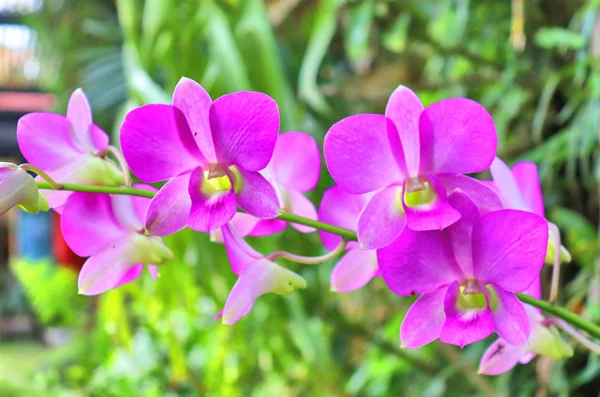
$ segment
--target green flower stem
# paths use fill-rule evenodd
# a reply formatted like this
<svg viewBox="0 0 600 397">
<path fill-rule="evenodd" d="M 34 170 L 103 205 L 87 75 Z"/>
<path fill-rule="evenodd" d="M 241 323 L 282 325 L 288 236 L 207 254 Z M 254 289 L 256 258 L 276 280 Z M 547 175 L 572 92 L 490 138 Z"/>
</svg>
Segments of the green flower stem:
<svg viewBox="0 0 600 397">
<path fill-rule="evenodd" d="M 326 254 L 319 256 L 310 257 L 293 254 L 286 251 L 276 251 L 268 255 L 267 254 L 267 259 L 273 261 L 280 258 L 286 259 L 297 263 L 309 265 L 317 265 L 335 258 L 344 252 L 347 242 L 343 239 L 338 246 L 332 251 Z"/>
<path fill-rule="evenodd" d="M 585 331 L 595 338 L 600 339 L 600 326 L 594 324 L 586 320 L 578 315 L 563 307 L 555 306 L 550 302 L 539 300 L 523 293 L 516 293 L 517 297 L 523 302 L 541 309 L 544 311 L 562 319 L 581 330 Z"/>
<path fill-rule="evenodd" d="M 40 169 L 30 164 L 22 164 L 18 167 L 24 170 L 32 172 L 36 174 L 43 179 L 44 179 L 51 189 L 58 190 L 62 189 L 62 184 L 58 183 L 52 179 L 49 175 Z M 39 181 L 38 184 L 40 183 Z"/>
<path fill-rule="evenodd" d="M 594 324 L 588 321 L 567 309 L 556 306 L 549 302 L 536 299 L 524 293 L 517 293 L 516 295 L 522 302 L 539 308 L 546 312 L 558 317 L 581 330 L 586 332 L 595 338 L 600 339 L 600 326 Z M 276 218 L 294 223 L 301 224 L 334 234 L 341 236 L 345 241 L 357 241 L 357 236 L 355 232 L 350 230 L 310 219 L 294 214 L 284 212 Z M 152 198 L 157 194 L 154 192 L 128 187 L 91 186 L 72 184 L 59 184 L 59 190 L 129 195 Z M 36 182 L 39 189 L 53 189 L 53 186 L 47 182 Z"/>
</svg>

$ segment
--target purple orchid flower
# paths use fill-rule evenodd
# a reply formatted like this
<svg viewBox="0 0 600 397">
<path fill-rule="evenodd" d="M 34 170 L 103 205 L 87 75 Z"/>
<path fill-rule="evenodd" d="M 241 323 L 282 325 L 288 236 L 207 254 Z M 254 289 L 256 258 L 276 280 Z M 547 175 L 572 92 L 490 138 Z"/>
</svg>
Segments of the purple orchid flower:
<svg viewBox="0 0 600 397">
<path fill-rule="evenodd" d="M 449 202 L 461 215 L 460 220 L 443 231 L 428 231 L 416 232 L 407 228 L 403 230 L 400 236 L 388 247 L 378 250 L 377 257 L 384 281 L 392 291 L 401 296 L 421 295 L 409 309 L 401 327 L 401 342 L 404 347 L 415 348 L 431 342 L 439 337 L 441 341 L 462 347 L 486 337 L 494 331 L 508 343 L 518 345 L 526 342 L 530 332 L 529 320 L 523 305 L 513 293 L 526 291 L 537 278 L 543 265 L 548 239 L 548 229 L 545 219 L 536 214 L 515 210 L 500 210 L 479 215 L 481 211 L 467 195 L 458 190 L 449 196 Z"/>
<path fill-rule="evenodd" d="M 231 225 L 227 224 L 221 228 L 226 250 L 233 272 L 239 276 L 227 299 L 224 309 L 215 316 L 222 317 L 223 324 L 230 325 L 234 324 L 249 313 L 256 299 L 265 294 L 271 292 L 281 295 L 288 295 L 299 289 L 304 289 L 307 285 L 306 281 L 299 275 L 273 262 L 253 249 L 237 232 Z"/>
<path fill-rule="evenodd" d="M 531 332 L 524 344 L 510 344 L 501 338 L 492 343 L 482 357 L 478 372 L 487 375 L 496 375 L 511 370 L 517 363 L 528 364 L 538 353 L 553 359 L 569 358 L 573 353 L 572 348 L 565 342 L 561 338 L 557 331 L 544 324 L 545 319 L 539 309 L 528 305 L 524 305 L 529 321 Z M 500 159 L 496 158 L 492 164 L 491 171 L 494 179 L 493 186 L 498 192 L 503 204 L 504 208 L 521 210 L 531 212 L 544 217 L 544 202 L 536 165 L 530 162 L 522 162 L 515 164 L 512 170 Z M 528 289 L 526 293 L 538 299 L 542 297 L 541 282 L 539 275 Z M 549 238 L 546 260 L 551 251 L 553 261 L 554 245 Z"/>
<path fill-rule="evenodd" d="M 109 160 L 103 158 L 103 151 L 108 147 L 109 137 L 105 132 L 92 122 L 92 112 L 88 101 L 82 89 L 76 89 L 69 99 L 66 116 L 52 113 L 30 113 L 20 118 L 17 127 L 17 140 L 21 151 L 26 160 L 44 171 L 52 178 L 61 183 L 72 183 L 105 186 L 117 186 L 125 183 L 124 176 L 117 166 Z M 50 207 L 60 213 L 71 192 L 46 190 L 43 193 Z"/>
<path fill-rule="evenodd" d="M 341 258 L 332 271 L 330 285 L 330 289 L 335 292 L 349 292 L 363 287 L 373 278 L 380 276 L 375 250 L 361 250 L 357 242 L 347 242 L 346 248 L 348 252 Z M 358 217 L 360 213 L 367 204 L 372 194 L 355 195 L 347 193 L 335 185 L 325 191 L 318 212 L 319 220 L 340 227 L 355 230 Z M 326 249 L 333 250 L 341 243 L 342 238 L 336 235 L 322 231 L 318 231 Z"/>
<path fill-rule="evenodd" d="M 238 205 L 247 212 L 259 218 L 275 218 L 279 213 L 279 204 L 275 190 L 259 172 L 267 166 L 273 153 L 279 129 L 279 115 L 277 105 L 273 99 L 263 93 L 243 91 L 222 96 L 213 102 L 208 94 L 198 83 L 183 77 L 176 87 L 173 97 L 173 105 L 153 104 L 140 107 L 128 113 L 121 128 L 121 144 L 124 155 L 134 174 L 147 183 L 170 179 L 150 203 L 145 224 L 146 228 L 154 234 L 161 236 L 171 234 L 187 226 L 194 230 L 207 232 L 217 229 L 233 218 Z"/>
<path fill-rule="evenodd" d="M 0 215 L 4 214 L 12 208 L 16 206 L 29 213 L 35 213 L 48 210 L 48 204 L 44 198 L 39 192 L 37 186 L 33 177 L 13 163 L 0 162 Z"/>
<path fill-rule="evenodd" d="M 172 253 L 163 243 L 160 237 L 153 236 L 144 230 L 143 221 L 150 199 L 141 197 L 76 192 L 67 201 L 61 219 L 61 227 L 65 240 L 71 249 L 79 256 L 90 256 L 83 266 L 79 275 L 79 292 L 85 295 L 95 295 L 117 287 L 134 280 L 142 273 L 144 264 L 148 265 L 148 271 L 155 280 L 157 276 L 156 266 L 173 258 Z M 154 190 L 151 186 L 141 185 L 135 187 L 149 190 Z"/>
<path fill-rule="evenodd" d="M 395 240 L 405 226 L 414 231 L 440 230 L 456 222 L 461 214 L 448 203 L 447 194 L 459 187 L 481 206 L 486 206 L 484 199 L 493 201 L 492 206 L 499 205 L 499 200 L 489 193 L 489 188 L 479 181 L 462 175 L 482 171 L 488 168 L 494 159 L 497 143 L 497 138 L 492 116 L 479 104 L 466 98 L 451 98 L 432 104 L 425 109 L 416 94 L 405 86 L 400 86 L 391 95 L 384 115 L 360 114 L 343 119 L 331 127 L 325 138 L 324 145 L 325 160 L 332 177 L 343 190 L 355 194 L 378 191 L 359 216 L 357 230 L 359 242 L 363 248 L 374 249 L 383 247 Z"/>
</svg>

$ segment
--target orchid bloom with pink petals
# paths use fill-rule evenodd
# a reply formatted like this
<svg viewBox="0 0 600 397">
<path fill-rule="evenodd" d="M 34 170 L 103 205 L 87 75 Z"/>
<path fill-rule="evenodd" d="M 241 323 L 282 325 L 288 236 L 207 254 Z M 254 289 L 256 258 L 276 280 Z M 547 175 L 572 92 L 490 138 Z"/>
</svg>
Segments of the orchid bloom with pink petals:
<svg viewBox="0 0 600 397">
<path fill-rule="evenodd" d="M 461 347 L 487 337 L 494 331 L 508 343 L 518 345 L 526 342 L 530 333 L 530 323 L 524 307 L 514 293 L 526 291 L 538 277 L 544 261 L 548 239 L 548 229 L 545 219 L 533 213 L 516 210 L 500 210 L 479 215 L 481 211 L 467 195 L 458 190 L 449 196 L 450 204 L 460 212 L 460 220 L 443 231 L 427 231 L 417 232 L 406 228 L 392 244 L 377 251 L 377 257 L 383 279 L 393 292 L 402 296 L 421 295 L 408 311 L 401 327 L 401 342 L 404 347 L 414 348 L 422 346 L 438 338 L 443 342 L 457 345 Z"/>
<path fill-rule="evenodd" d="M 363 287 L 372 279 L 380 275 L 375 250 L 361 250 L 357 242 L 347 242 L 346 248 L 348 252 L 341 258 L 332 271 L 330 285 L 331 290 L 335 292 L 349 292 Z M 318 212 L 320 221 L 340 227 L 355 230 L 358 216 L 373 195 L 369 194 L 355 195 L 344 192 L 336 184 L 325 191 Z M 323 231 L 319 231 L 320 236 L 326 248 L 333 251 L 342 241 L 342 237 Z"/>
<path fill-rule="evenodd" d="M 540 310 L 528 305 L 524 305 L 529 319 L 531 332 L 524 344 L 510 344 L 501 338 L 492 343 L 482 357 L 478 372 L 487 375 L 497 375 L 512 369 L 517 363 L 528 364 L 538 353 L 555 360 L 570 357 L 573 353 L 572 348 L 565 342 L 561 338 L 556 330 L 543 324 L 545 319 Z M 508 209 L 517 209 L 531 212 L 544 217 L 544 206 L 542 192 L 536 165 L 529 162 L 522 162 L 515 164 L 512 170 L 500 159 L 496 158 L 491 167 L 494 188 L 498 191 L 504 207 Z M 537 299 L 542 299 L 541 281 L 539 275 L 526 292 Z M 554 256 L 554 245 L 549 238 L 547 254 L 551 251 Z"/>
<path fill-rule="evenodd" d="M 281 295 L 289 295 L 297 290 L 306 288 L 307 283 L 301 276 L 271 261 L 251 247 L 237 232 L 231 225 L 226 224 L 221 229 L 226 250 L 233 272 L 239 276 L 227 299 L 224 309 L 216 316 L 222 316 L 222 323 L 231 326 L 249 313 L 256 299 L 265 294 L 271 292 Z"/>
<path fill-rule="evenodd" d="M 128 112 L 122 125 L 120 137 L 123 153 L 133 173 L 145 182 L 156 182 L 170 179 L 152 200 L 146 216 L 145 227 L 155 235 L 161 236 L 171 234 L 187 226 L 194 230 L 208 232 L 217 229 L 232 219 L 239 205 L 246 212 L 260 218 L 275 218 L 280 212 L 276 191 L 259 172 L 267 166 L 273 153 L 279 130 L 279 113 L 277 103 L 265 93 L 243 91 L 225 95 L 213 101 L 202 86 L 190 79 L 182 78 L 175 89 L 172 105 L 156 104 L 146 105 Z"/>
<path fill-rule="evenodd" d="M 392 94 L 387 105 L 385 115 L 361 114 L 346 118 L 333 125 L 325 137 L 324 150 L 327 166 L 333 178 L 342 189 L 353 194 L 377 192 L 359 216 L 357 232 L 360 245 L 367 250 L 385 247 L 398 237 L 406 225 L 409 229 L 417 231 L 441 230 L 458 221 L 460 213 L 448 203 L 447 195 L 459 187 L 481 206 L 499 207 L 499 199 L 490 194 L 491 189 L 475 179 L 462 175 L 482 171 L 489 167 L 495 157 L 497 138 L 494 123 L 489 113 L 479 103 L 463 98 L 453 98 L 440 101 L 425 108 L 415 93 L 401 85 Z"/>
<path fill-rule="evenodd" d="M 99 194 L 78 192 L 71 195 L 65 205 L 61 221 L 61 227 L 65 240 L 71 249 L 79 256 L 90 256 L 84 264 L 79 275 L 79 293 L 86 295 L 95 295 L 117 287 L 134 280 L 140 276 L 145 263 L 152 278 L 157 278 L 157 266 L 173 258 L 172 252 L 164 245 L 161 238 L 147 233 L 144 228 L 143 221 L 150 199 L 136 196 Z M 149 190 L 154 190 L 149 185 L 135 186 Z"/>
<path fill-rule="evenodd" d="M 4 214 L 12 208 L 16 206 L 29 213 L 35 213 L 48 210 L 48 204 L 44 198 L 39 192 L 37 186 L 33 177 L 24 170 L 13 163 L 0 162 L 0 215 Z"/>
<path fill-rule="evenodd" d="M 116 186 L 126 183 L 123 174 L 115 164 L 102 156 L 109 143 L 109 137 L 103 130 L 93 123 L 90 105 L 82 89 L 76 89 L 69 99 L 66 116 L 52 113 L 30 113 L 20 118 L 17 127 L 17 140 L 21 151 L 26 160 L 44 171 L 57 182 L 82 184 L 102 186 Z M 50 207 L 60 213 L 63 206 L 72 192 L 62 191 L 44 190 L 43 194 L 47 200 Z"/>
</svg>

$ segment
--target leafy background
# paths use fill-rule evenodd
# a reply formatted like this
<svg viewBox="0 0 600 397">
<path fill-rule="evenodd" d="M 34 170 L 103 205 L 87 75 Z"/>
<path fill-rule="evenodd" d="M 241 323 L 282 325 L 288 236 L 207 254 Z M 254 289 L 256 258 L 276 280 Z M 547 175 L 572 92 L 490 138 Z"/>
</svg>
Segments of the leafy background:
<svg viewBox="0 0 600 397">
<path fill-rule="evenodd" d="M 252 89 L 268 93 L 279 102 L 283 131 L 301 129 L 320 141 L 333 122 L 357 112 L 382 112 L 389 95 L 399 83 L 412 87 L 426 104 L 451 96 L 465 96 L 481 102 L 494 116 L 500 141 L 499 153 L 509 162 L 525 159 L 537 162 L 542 179 L 549 219 L 559 225 L 575 260 L 563 272 L 560 303 L 596 322 L 600 321 L 600 271 L 598 233 L 598 179 L 600 175 L 597 140 L 600 111 L 600 29 L 598 0 L 526 1 L 523 37 L 519 35 L 518 20 L 512 14 L 524 1 L 444 0 L 98 0 L 94 1 L 48 0 L 43 13 L 26 20 L 37 28 L 46 50 L 59 71 L 45 88 L 59 95 L 63 110 L 72 88 L 82 86 L 92 102 L 95 120 L 117 139 L 120 122 L 127 110 L 148 102 L 170 102 L 171 92 L 182 75 L 200 82 L 214 98 L 231 91 Z M 400 350 L 398 340 L 399 325 L 411 300 L 393 295 L 379 278 L 357 292 L 339 295 L 328 291 L 332 262 L 317 267 L 289 265 L 307 279 L 309 288 L 286 298 L 269 294 L 257 302 L 250 315 L 231 328 L 214 320 L 235 280 L 221 245 L 209 243 L 208 236 L 185 230 L 167 239 L 176 259 L 161 268 L 158 283 L 146 276 L 130 285 L 92 299 L 75 296 L 65 275 L 41 276 L 23 264 L 17 267 L 33 307 L 48 324 L 74 326 L 73 343 L 47 354 L 26 368 L 7 366 L 0 390 L 8 395 L 143 396 L 348 396 L 467 396 L 596 395 L 600 385 L 600 359 L 577 346 L 575 356 L 564 363 L 539 360 L 498 377 L 476 376 L 477 361 L 488 344 L 484 341 L 461 349 L 436 343 L 417 350 Z M 265 253 L 282 247 L 304 255 L 324 252 L 318 236 L 286 230 L 283 234 L 250 242 Z M 321 181 L 311 196 L 315 204 L 332 181 L 323 166 Z M 25 352 L 6 350 L 0 354 L 22 361 Z M 47 307 L 56 299 L 73 304 Z M 524 36 L 527 42 L 523 51 L 517 44 Z M 34 348 L 27 357 L 38 357 Z"/>
</svg>

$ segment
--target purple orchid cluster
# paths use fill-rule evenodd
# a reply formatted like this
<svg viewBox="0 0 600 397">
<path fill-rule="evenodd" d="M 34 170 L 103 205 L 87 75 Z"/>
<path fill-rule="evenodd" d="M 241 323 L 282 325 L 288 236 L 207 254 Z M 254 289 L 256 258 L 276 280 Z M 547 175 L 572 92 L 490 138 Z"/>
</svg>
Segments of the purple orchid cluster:
<svg viewBox="0 0 600 397">
<path fill-rule="evenodd" d="M 540 273 L 544 264 L 568 259 L 568 254 L 556 239 L 558 232 L 544 217 L 544 207 L 536 167 L 531 163 L 519 163 L 511 170 L 496 156 L 497 138 L 493 118 L 480 104 L 465 98 L 446 99 L 425 108 L 415 93 L 401 85 L 391 96 L 384 115 L 360 113 L 337 122 L 326 134 L 323 146 L 326 165 L 336 184 L 325 192 L 318 209 L 304 194 L 315 188 L 320 177 L 321 155 L 316 140 L 304 132 L 279 133 L 280 123 L 277 102 L 263 93 L 245 91 L 228 94 L 213 100 L 200 84 L 183 77 L 174 91 L 172 104 L 149 104 L 130 111 L 121 125 L 120 142 L 124 160 L 108 143 L 108 135 L 93 123 L 90 107 L 81 89 L 73 92 L 66 115 L 31 113 L 20 119 L 16 136 L 24 156 L 35 168 L 0 163 L 0 190 L 14 192 L 0 198 L 0 211 L 19 205 L 33 212 L 50 207 L 62 213 L 61 226 L 66 241 L 76 254 L 88 257 L 79 276 L 79 292 L 91 296 L 117 287 L 138 278 L 146 265 L 152 277 L 157 278 L 157 267 L 173 257 L 161 238 L 186 228 L 210 233 L 212 241 L 224 243 L 231 267 L 238 277 L 220 314 L 224 324 L 233 324 L 249 313 L 256 299 L 269 292 L 285 295 L 308 286 L 301 276 L 274 262 L 281 257 L 303 263 L 317 263 L 344 253 L 331 274 L 331 291 L 348 292 L 365 286 L 372 279 L 381 276 L 391 291 L 402 297 L 418 296 L 406 314 L 400 330 L 402 347 L 416 348 L 437 340 L 463 347 L 497 332 L 499 337 L 483 356 L 479 370 L 486 374 L 499 374 L 540 354 L 556 359 L 569 356 L 573 352 L 537 309 L 523 304 L 514 294 L 522 292 L 541 299 Z M 260 254 L 243 239 L 247 236 L 263 236 L 283 231 L 288 224 L 280 214 L 290 214 L 356 232 L 357 241 L 320 229 L 320 238 L 331 253 L 313 259 L 282 252 Z M 38 191 L 34 180 L 24 170 L 34 170 L 40 179 L 91 186 L 131 186 L 128 168 L 144 183 L 166 182 L 157 192 L 151 185 L 134 186 L 150 193 L 146 197 L 60 190 Z M 286 218 L 300 233 L 316 232 L 315 227 Z M 494 181 L 480 181 L 467 175 L 490 169 Z M 118 159 L 123 171 L 107 156 L 111 153 Z"/>
</svg>

